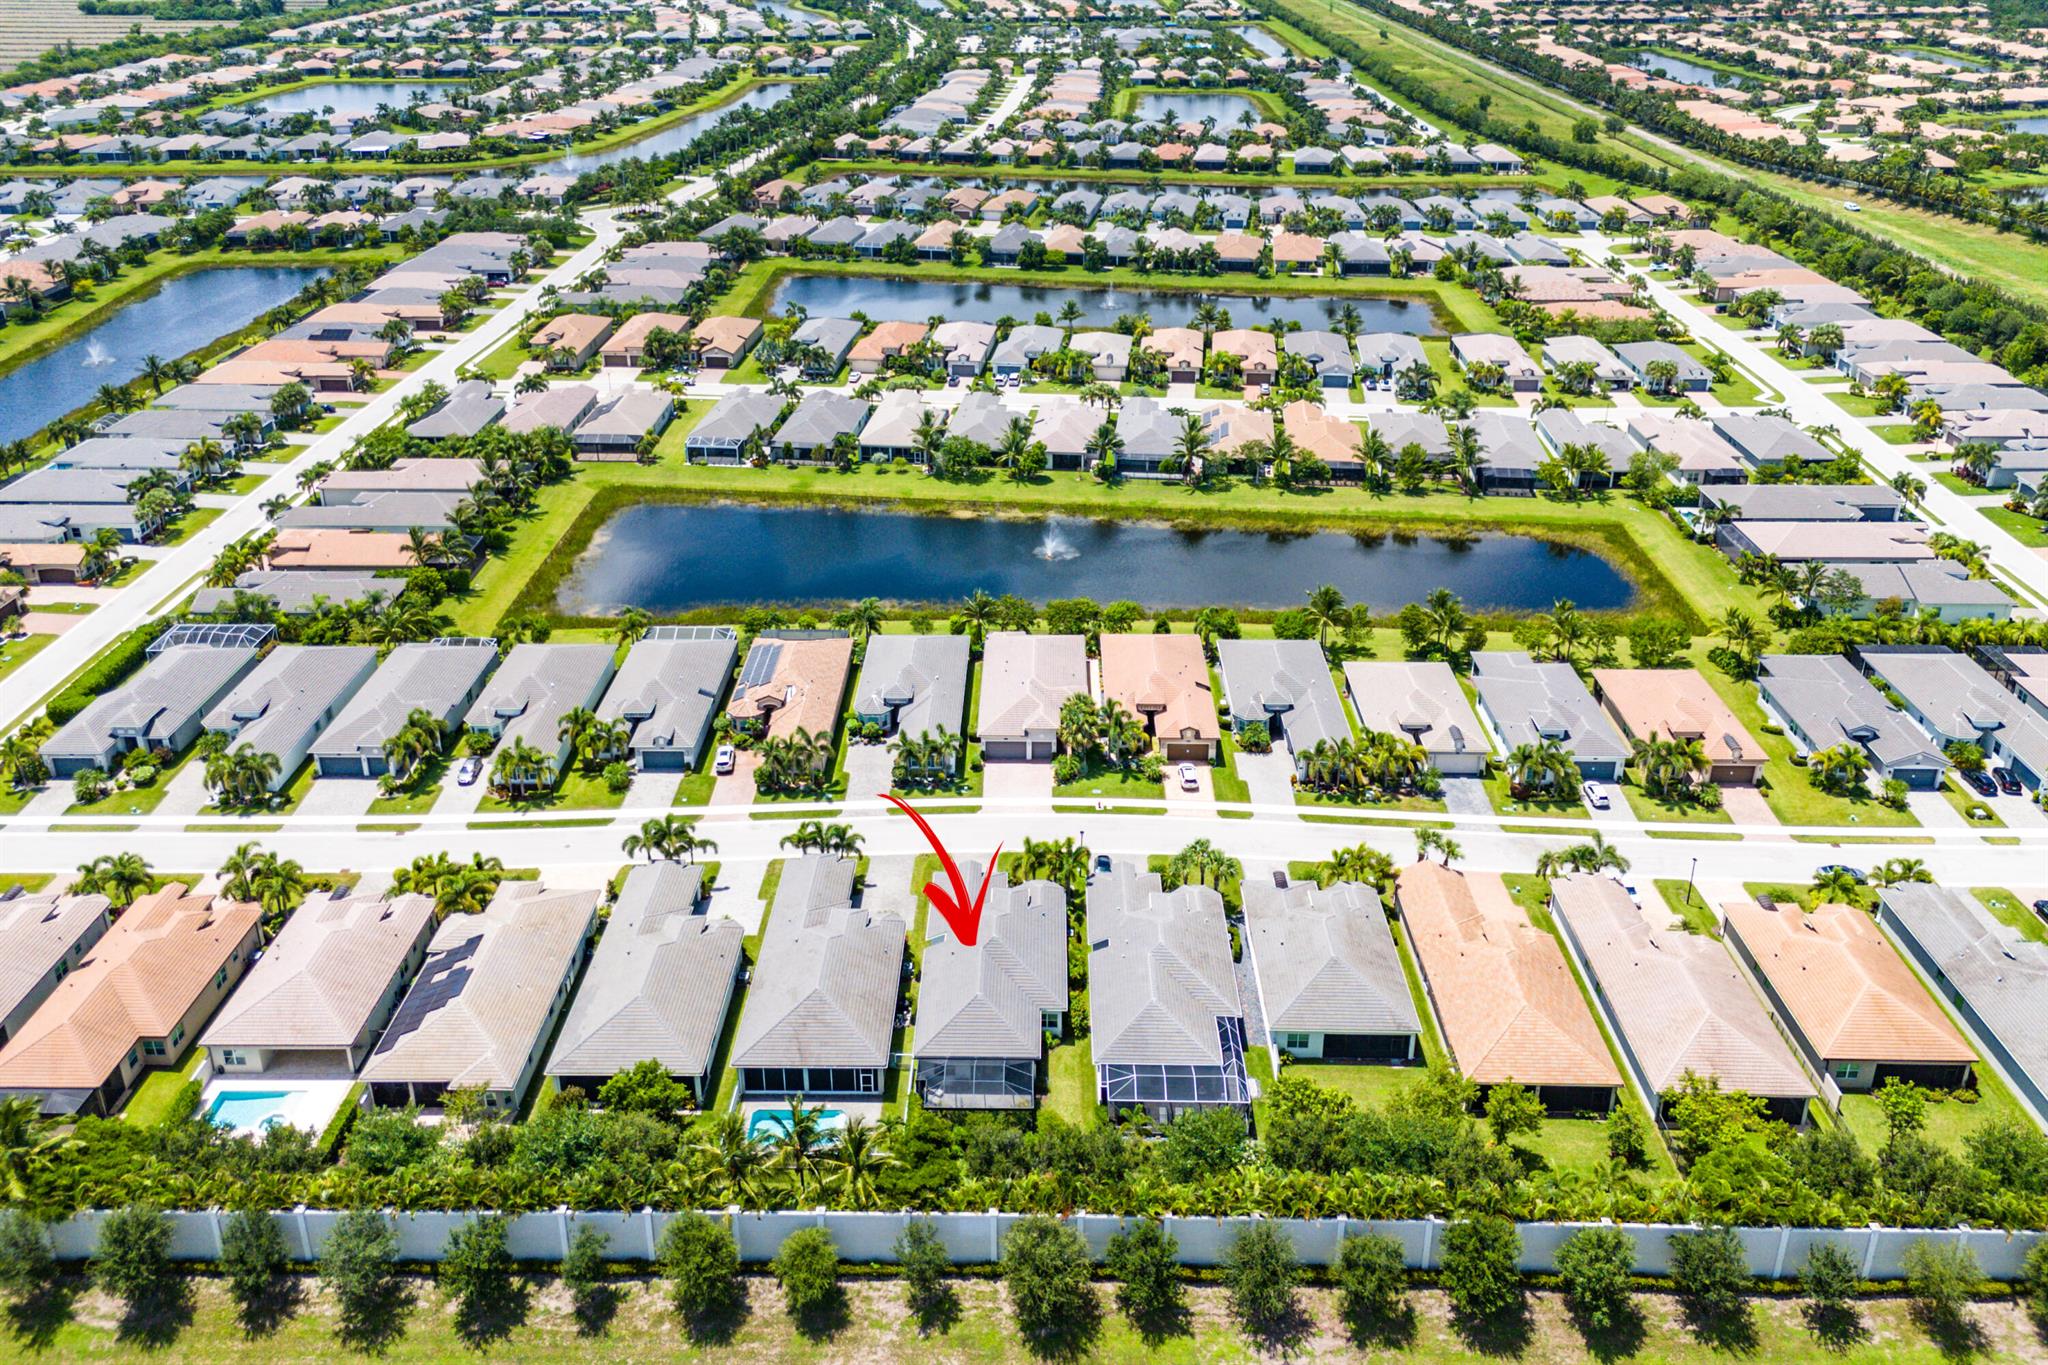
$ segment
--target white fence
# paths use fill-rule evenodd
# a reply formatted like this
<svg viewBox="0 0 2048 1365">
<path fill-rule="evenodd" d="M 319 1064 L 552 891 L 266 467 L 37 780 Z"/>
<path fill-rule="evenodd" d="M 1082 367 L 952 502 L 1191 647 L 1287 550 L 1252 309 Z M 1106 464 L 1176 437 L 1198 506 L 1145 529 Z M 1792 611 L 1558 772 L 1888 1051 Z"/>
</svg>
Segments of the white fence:
<svg viewBox="0 0 2048 1365">
<path fill-rule="evenodd" d="M 984 1264 L 997 1260 L 1004 1233 L 1025 1215 L 1004 1213 L 725 1212 L 711 1215 L 730 1221 L 744 1261 L 765 1263 L 797 1229 L 825 1227 L 843 1259 L 858 1263 L 890 1263 L 894 1243 L 911 1222 L 929 1223 L 957 1264 Z M 1924 1239 L 1967 1246 L 1990 1279 L 2016 1280 L 2026 1255 L 2044 1234 L 1970 1229 L 1903 1229 L 1874 1226 L 1846 1229 L 1738 1228 L 1751 1274 L 1769 1279 L 1796 1275 L 1812 1245 L 1833 1242 L 1853 1256 L 1867 1280 L 1903 1279 L 1902 1257 L 1910 1244 Z M 512 1255 L 535 1263 L 558 1261 L 580 1227 L 595 1227 L 607 1236 L 612 1260 L 651 1260 L 672 1214 L 646 1209 L 635 1212 L 559 1211 L 515 1215 L 508 1221 Z M 1410 1269 L 1437 1267 L 1444 1219 L 1369 1221 L 1364 1219 L 1267 1219 L 1288 1235 L 1300 1260 L 1315 1267 L 1331 1265 L 1345 1236 L 1390 1235 L 1402 1245 Z M 1179 1262 L 1197 1267 L 1218 1265 L 1238 1231 L 1257 1219 L 1166 1216 L 1160 1221 L 1179 1243 Z M 450 1233 L 474 1217 L 466 1212 L 392 1213 L 402 1260 L 428 1263 L 439 1259 Z M 172 1228 L 171 1254 L 180 1260 L 205 1261 L 217 1258 L 228 1213 L 204 1211 L 166 1214 Z M 294 1260 L 315 1260 L 340 1213 L 302 1208 L 274 1213 Z M 1528 1273 L 1552 1273 L 1559 1246 L 1588 1223 L 1522 1223 L 1520 1267 Z M 1682 1225 L 1616 1224 L 1635 1242 L 1638 1274 L 1668 1274 L 1670 1235 L 1691 1230 Z M 105 1212 L 85 1212 L 51 1228 L 58 1257 L 77 1261 L 91 1256 Z M 1130 1220 L 1111 1215 L 1075 1214 L 1061 1220 L 1078 1231 L 1099 1260 L 1110 1237 Z"/>
</svg>

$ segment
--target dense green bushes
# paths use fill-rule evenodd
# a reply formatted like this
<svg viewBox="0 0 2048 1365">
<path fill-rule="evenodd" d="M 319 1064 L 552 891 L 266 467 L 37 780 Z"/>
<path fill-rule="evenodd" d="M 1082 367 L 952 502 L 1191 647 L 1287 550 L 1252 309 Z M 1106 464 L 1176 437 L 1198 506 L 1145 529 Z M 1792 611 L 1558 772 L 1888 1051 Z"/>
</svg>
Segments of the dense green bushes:
<svg viewBox="0 0 2048 1365">
<path fill-rule="evenodd" d="M 51 721 L 58 726 L 66 724 L 101 695 L 119 685 L 141 668 L 146 661 L 147 648 L 172 624 L 169 617 L 134 630 L 112 645 L 49 701 L 46 710 Z"/>
</svg>

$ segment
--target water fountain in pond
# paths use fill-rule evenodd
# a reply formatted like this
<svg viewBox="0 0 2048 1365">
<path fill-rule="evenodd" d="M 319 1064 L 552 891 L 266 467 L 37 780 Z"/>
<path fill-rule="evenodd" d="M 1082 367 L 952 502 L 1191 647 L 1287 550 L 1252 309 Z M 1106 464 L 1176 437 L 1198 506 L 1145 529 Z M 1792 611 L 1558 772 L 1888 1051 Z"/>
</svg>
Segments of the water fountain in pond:
<svg viewBox="0 0 2048 1365">
<path fill-rule="evenodd" d="M 1063 562 L 1078 558 L 1080 552 L 1066 537 L 1055 523 L 1048 522 L 1039 544 L 1033 551 L 1034 557 L 1047 562 Z"/>
<path fill-rule="evenodd" d="M 102 367 L 112 363 L 114 358 L 104 345 L 96 339 L 88 343 L 86 355 L 82 363 L 85 367 L 92 368 Z"/>
</svg>

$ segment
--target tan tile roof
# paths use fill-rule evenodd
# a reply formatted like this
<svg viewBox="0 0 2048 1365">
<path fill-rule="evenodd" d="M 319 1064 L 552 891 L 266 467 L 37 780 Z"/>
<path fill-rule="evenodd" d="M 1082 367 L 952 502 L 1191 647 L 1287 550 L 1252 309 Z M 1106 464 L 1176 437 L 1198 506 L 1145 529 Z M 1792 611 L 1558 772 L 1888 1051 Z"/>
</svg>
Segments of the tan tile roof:
<svg viewBox="0 0 2048 1365">
<path fill-rule="evenodd" d="M 1723 905 L 1723 914 L 1813 1050 L 1825 1060 L 1952 1063 L 1974 1061 L 1974 1052 L 1866 913 L 1848 905 L 1824 903 L 1808 915 L 1789 903 L 1770 910 L 1751 900 Z"/>
<path fill-rule="evenodd" d="M 1750 734 L 1703 676 L 1693 669 L 1613 669 L 1594 669 L 1593 678 L 1597 690 L 1633 738 L 1663 737 L 1701 740 L 1711 762 L 1762 762 L 1767 756 L 1761 744 Z"/>
<path fill-rule="evenodd" d="M 423 895 L 400 895 L 389 900 L 346 898 L 337 901 L 323 894 L 310 899 L 293 913 L 203 1036 L 204 1046 L 292 1049 L 350 1047 L 370 1022 L 392 979 L 432 921 L 435 903 Z"/>
<path fill-rule="evenodd" d="M 1192 635 L 1127 634 L 1105 633 L 1100 638 L 1101 677 L 1103 693 L 1136 716 L 1155 715 L 1154 732 L 1161 738 L 1190 737 L 1213 741 L 1221 736 L 1208 669 L 1200 638 Z"/>
<path fill-rule="evenodd" d="M 623 354 L 644 345 L 649 335 L 656 329 L 666 330 L 680 336 L 687 335 L 690 329 L 689 319 L 684 315 L 662 312 L 643 312 L 635 315 L 624 323 L 599 349 L 606 355 Z"/>
<path fill-rule="evenodd" d="M 415 567 L 408 536 L 399 533 L 318 528 L 281 528 L 264 556 L 270 569 L 366 568 L 371 569 Z"/>
<path fill-rule="evenodd" d="M 736 687 L 727 711 L 739 720 L 765 716 L 768 734 L 787 737 L 800 727 L 813 734 L 829 736 L 835 731 L 851 667 L 852 640 L 844 635 L 817 639 L 756 638 L 741 671 L 743 682 Z M 772 666 L 756 679 L 756 657 L 771 649 L 775 654 Z"/>
<path fill-rule="evenodd" d="M 1528 1086 L 1619 1086 L 1620 1075 L 1555 938 L 1531 925 L 1495 873 L 1460 874 L 1426 860 L 1407 868 L 1398 879 L 1395 898 L 1455 1061 L 1463 1075 L 1484 1085 L 1512 1079 Z"/>
<path fill-rule="evenodd" d="M 0 1090 L 88 1089 L 102 1084 L 140 1040 L 167 1037 L 260 923 L 261 911 L 255 904 L 188 894 L 184 885 L 172 882 L 158 892 L 135 901 L 46 1000 L 0 1054 Z"/>
</svg>

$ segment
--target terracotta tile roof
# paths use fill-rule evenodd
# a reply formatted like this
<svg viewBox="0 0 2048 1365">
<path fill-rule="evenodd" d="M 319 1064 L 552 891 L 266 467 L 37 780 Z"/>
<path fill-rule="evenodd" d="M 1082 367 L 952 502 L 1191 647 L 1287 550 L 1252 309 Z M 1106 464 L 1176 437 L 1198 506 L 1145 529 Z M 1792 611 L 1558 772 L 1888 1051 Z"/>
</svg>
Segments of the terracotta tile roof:
<svg viewBox="0 0 2048 1365">
<path fill-rule="evenodd" d="M 1154 732 L 1161 738 L 1195 738 L 1213 741 L 1221 736 L 1207 664 L 1199 637 L 1191 635 L 1123 634 L 1105 633 L 1100 637 L 1102 690 L 1136 716 L 1152 715 Z"/>
<path fill-rule="evenodd" d="M 1621 1077 L 1555 938 L 1531 925 L 1496 874 L 1463 875 L 1426 860 L 1407 868 L 1397 880 L 1396 900 L 1456 1065 L 1465 1076 L 1484 1085 L 1512 1079 L 1528 1086 L 1619 1086 Z"/>
<path fill-rule="evenodd" d="M 89 1089 L 102 1084 L 140 1040 L 168 1037 L 256 928 L 262 915 L 258 905 L 189 893 L 183 884 L 173 883 L 131 904 L 71 974 L 62 981 L 0 1054 L 0 1090 Z"/>
<path fill-rule="evenodd" d="M 1849 905 L 1823 904 L 1809 914 L 1788 903 L 1769 910 L 1751 900 L 1723 905 L 1723 914 L 1815 1053 L 1825 1060 L 1956 1063 L 1975 1061 L 1971 1048 L 1867 914 Z"/>
</svg>

